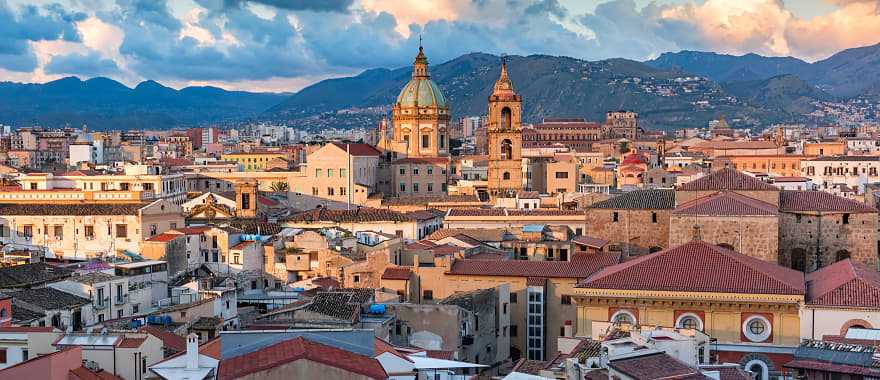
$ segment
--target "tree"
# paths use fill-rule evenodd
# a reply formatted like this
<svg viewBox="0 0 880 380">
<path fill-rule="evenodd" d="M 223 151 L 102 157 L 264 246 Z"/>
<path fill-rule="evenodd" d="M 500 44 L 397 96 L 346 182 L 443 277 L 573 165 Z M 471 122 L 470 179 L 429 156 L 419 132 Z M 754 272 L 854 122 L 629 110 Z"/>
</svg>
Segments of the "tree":
<svg viewBox="0 0 880 380">
<path fill-rule="evenodd" d="M 270 189 L 274 192 L 285 192 L 289 191 L 289 184 L 286 182 L 280 181 L 276 181 L 271 184 Z"/>
</svg>

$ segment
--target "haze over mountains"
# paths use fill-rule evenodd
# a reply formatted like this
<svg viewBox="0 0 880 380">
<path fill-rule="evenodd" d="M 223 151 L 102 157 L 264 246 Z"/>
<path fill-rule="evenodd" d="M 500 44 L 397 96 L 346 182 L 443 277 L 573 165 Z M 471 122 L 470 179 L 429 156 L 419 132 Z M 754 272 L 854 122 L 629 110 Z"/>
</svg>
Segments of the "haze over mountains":
<svg viewBox="0 0 880 380">
<path fill-rule="evenodd" d="M 600 121 L 608 110 L 625 109 L 638 111 L 647 126 L 671 128 L 702 125 L 721 114 L 744 125 L 759 125 L 776 122 L 822 122 L 805 116 L 814 109 L 813 102 L 865 97 L 880 99 L 880 45 L 845 50 L 820 62 L 810 63 L 791 57 L 765 57 L 754 54 L 739 56 L 690 51 L 666 53 L 648 62 L 614 59 L 591 62 L 572 58 L 539 55 L 509 57 L 509 72 L 517 90 L 524 98 L 524 121 L 535 122 L 546 116 L 582 117 Z M 324 80 L 291 95 L 229 91 L 212 87 L 190 87 L 177 90 L 146 80 L 132 89 L 108 78 L 95 78 L 85 81 L 72 77 L 42 84 L 0 83 L 0 122 L 17 126 L 34 125 L 54 126 L 87 124 L 93 128 L 159 128 L 241 120 L 270 120 L 305 127 L 326 126 L 367 127 L 387 113 L 403 85 L 410 79 L 411 67 L 367 70 L 357 76 Z M 431 67 L 431 74 L 450 102 L 454 116 L 476 116 L 485 112 L 486 98 L 498 74 L 499 57 L 480 53 L 471 53 Z"/>
</svg>

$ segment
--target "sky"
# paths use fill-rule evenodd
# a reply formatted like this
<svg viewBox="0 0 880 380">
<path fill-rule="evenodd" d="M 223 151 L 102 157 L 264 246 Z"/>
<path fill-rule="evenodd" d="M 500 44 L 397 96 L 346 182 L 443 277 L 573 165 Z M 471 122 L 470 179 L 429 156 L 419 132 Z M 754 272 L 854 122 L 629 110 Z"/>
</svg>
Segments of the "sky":
<svg viewBox="0 0 880 380">
<path fill-rule="evenodd" d="M 755 53 L 772 56 L 793 56 L 809 61 L 821 60 L 841 50 L 880 43 L 880 0 L 325 0 L 0 0 L 0 81 L 45 82 L 72 75 L 84 78 L 106 76 L 132 86 L 148 78 L 176 88 L 194 85 L 211 85 L 234 90 L 293 92 L 322 79 L 356 74 L 366 69 L 380 67 L 396 68 L 411 64 L 421 37 L 429 60 L 435 65 L 469 52 L 562 55 L 591 60 L 619 57 L 646 61 L 668 51 L 698 50 L 732 54 Z"/>
</svg>

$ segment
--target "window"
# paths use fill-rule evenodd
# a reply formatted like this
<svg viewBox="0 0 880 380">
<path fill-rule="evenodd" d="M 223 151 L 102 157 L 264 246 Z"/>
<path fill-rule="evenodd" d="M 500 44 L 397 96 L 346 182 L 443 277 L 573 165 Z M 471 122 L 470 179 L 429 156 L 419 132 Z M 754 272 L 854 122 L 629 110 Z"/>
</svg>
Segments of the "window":
<svg viewBox="0 0 880 380">
<path fill-rule="evenodd" d="M 509 172 L 504 172 L 503 175 L 503 180 L 510 180 L 511 176 Z"/>
<path fill-rule="evenodd" d="M 419 170 L 418 166 L 411 168 L 412 175 L 417 175 L 419 174 Z"/>
<path fill-rule="evenodd" d="M 323 175 L 322 170 L 323 169 L 317 168 L 315 170 L 315 176 L 316 178 L 320 178 Z"/>
<path fill-rule="evenodd" d="M 432 192 L 433 190 L 433 183 L 427 183 L 427 190 L 428 192 Z"/>
<path fill-rule="evenodd" d="M 617 222 L 619 222 L 619 213 L 615 211 L 615 212 L 612 213 L 612 221 L 616 223 Z"/>
<path fill-rule="evenodd" d="M 685 313 L 680 316 L 676 322 L 676 327 L 681 328 L 688 329 L 703 330 L 703 324 L 699 316 L 695 314 L 691 313 Z"/>
<path fill-rule="evenodd" d="M 401 192 L 405 192 L 406 190 L 406 184 L 402 182 L 399 185 L 399 191 Z"/>
<path fill-rule="evenodd" d="M 57 241 L 58 240 L 62 240 L 63 238 L 63 226 L 61 225 L 55 225 L 53 228 L 53 234 Z"/>
<path fill-rule="evenodd" d="M 657 214 L 656 212 L 652 212 L 651 216 L 652 222 L 653 223 L 657 223 Z"/>
<path fill-rule="evenodd" d="M 158 226 L 155 224 L 151 224 L 150 227 L 150 235 L 153 236 L 157 234 L 157 232 Z"/>
<path fill-rule="evenodd" d="M 339 195 L 343 195 L 343 196 L 347 194 L 346 191 L 347 191 L 345 187 L 340 187 L 339 190 Z"/>
<path fill-rule="evenodd" d="M 7 363 L 7 348 L 0 348 L 0 363 Z"/>
<path fill-rule="evenodd" d="M 132 314 L 136 314 L 139 313 L 139 304 L 133 304 L 132 307 Z"/>
<path fill-rule="evenodd" d="M 426 300 L 433 300 L 433 294 L 432 290 L 424 290 L 423 293 L 423 299 Z"/>
<path fill-rule="evenodd" d="M 317 187 L 312 187 L 312 194 L 313 196 L 317 196 L 319 195 L 319 191 Z"/>
<path fill-rule="evenodd" d="M 445 148 L 445 136 L 444 134 L 440 134 L 438 144 L 439 142 L 439 148 Z"/>
<path fill-rule="evenodd" d="M 327 190 L 327 195 L 329 196 L 333 196 L 335 192 L 334 188 L 332 187 L 328 187 Z"/>
<path fill-rule="evenodd" d="M 758 343 L 766 341 L 770 337 L 772 330 L 771 324 L 767 318 L 759 315 L 755 315 L 746 319 L 743 323 L 742 330 L 743 328 L 743 334 L 749 341 Z"/>
<path fill-rule="evenodd" d="M 118 309 L 117 312 L 117 318 L 122 318 L 124 315 L 124 310 L 122 309 Z"/>
<path fill-rule="evenodd" d="M 117 224 L 116 227 L 116 238 L 127 238 L 128 236 L 127 229 L 127 225 L 123 224 Z"/>
<path fill-rule="evenodd" d="M 561 304 L 566 305 L 571 305 L 571 296 L 569 295 L 562 295 L 561 298 Z"/>
<path fill-rule="evenodd" d="M 23 349 L 21 350 L 22 354 L 22 359 L 23 361 L 27 361 L 29 357 L 29 350 L 27 349 Z"/>
<path fill-rule="evenodd" d="M 426 169 L 428 175 L 432 175 L 433 173 L 433 167 L 431 166 L 427 166 Z"/>
<path fill-rule="evenodd" d="M 334 175 L 334 169 L 327 169 L 327 178 L 332 178 Z"/>
<path fill-rule="evenodd" d="M 417 183 L 413 183 L 413 192 L 418 192 L 419 190 L 419 184 Z"/>
<path fill-rule="evenodd" d="M 845 224 L 849 224 L 850 214 L 846 213 L 844 213 L 842 219 L 842 223 Z"/>
<path fill-rule="evenodd" d="M 240 255 L 236 254 L 234 254 L 233 257 L 233 264 L 240 264 Z"/>
<path fill-rule="evenodd" d="M 569 173 L 567 172 L 556 172 L 555 174 L 555 178 L 560 179 L 567 179 Z"/>
<path fill-rule="evenodd" d="M 98 315 L 98 322 L 103 322 L 104 320 L 104 314 L 102 313 Z"/>
<path fill-rule="evenodd" d="M 518 326 L 516 325 L 510 325 L 509 327 L 510 337 L 517 337 L 518 335 Z"/>
<path fill-rule="evenodd" d="M 241 196 L 241 209 L 244 210 L 249 210 L 251 209 L 250 204 L 251 202 L 250 198 L 250 194 L 246 193 L 242 193 Z"/>
<path fill-rule="evenodd" d="M 401 167 L 399 170 L 399 174 L 401 175 L 405 175 L 405 168 Z"/>
<path fill-rule="evenodd" d="M 355 274 L 357 275 L 353 275 L 353 282 L 355 283 L 359 283 L 360 281 L 360 275 L 359 275 Z"/>
<path fill-rule="evenodd" d="M 516 304 L 517 302 L 517 293 L 510 293 L 510 303 L 512 304 Z"/>
<path fill-rule="evenodd" d="M 628 311 L 624 310 L 620 310 L 612 315 L 611 322 L 619 324 L 627 324 L 634 325 L 637 321 L 637 320 L 634 314 Z"/>
<path fill-rule="evenodd" d="M 31 238 L 33 235 L 33 226 L 31 225 L 24 225 L 22 231 L 22 236 L 27 238 Z"/>
<path fill-rule="evenodd" d="M 421 140 L 421 147 L 424 148 L 429 148 L 430 144 L 430 136 L 428 135 L 422 135 Z"/>
</svg>

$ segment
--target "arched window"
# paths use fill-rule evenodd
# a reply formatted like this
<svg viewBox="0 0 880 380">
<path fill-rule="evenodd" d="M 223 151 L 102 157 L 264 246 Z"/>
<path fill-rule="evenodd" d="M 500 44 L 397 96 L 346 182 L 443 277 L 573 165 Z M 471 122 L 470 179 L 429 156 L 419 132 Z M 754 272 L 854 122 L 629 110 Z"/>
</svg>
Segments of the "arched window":
<svg viewBox="0 0 880 380">
<path fill-rule="evenodd" d="M 850 253 L 846 250 L 841 250 L 836 253 L 836 260 L 834 261 L 841 261 L 850 258 Z"/>
<path fill-rule="evenodd" d="M 771 337 L 772 328 L 771 323 L 765 317 L 758 315 L 753 315 L 744 321 L 742 325 L 742 332 L 745 337 L 752 342 L 758 343 L 767 341 Z"/>
<path fill-rule="evenodd" d="M 501 128 L 506 130 L 511 128 L 512 121 L 510 108 L 506 107 L 504 107 L 501 112 Z"/>
<path fill-rule="evenodd" d="M 703 323 L 700 317 L 693 313 L 685 313 L 680 315 L 676 321 L 676 327 L 681 328 L 688 329 L 703 330 Z"/>
<path fill-rule="evenodd" d="M 627 324 L 632 325 L 636 324 L 637 320 L 634 314 L 626 310 L 619 310 L 612 315 L 611 322 L 618 324 Z"/>
<path fill-rule="evenodd" d="M 790 255 L 790 264 L 791 268 L 797 270 L 801 271 L 805 271 L 806 267 L 806 251 L 801 248 L 796 248 L 791 250 Z"/>
<path fill-rule="evenodd" d="M 510 180 L 510 176 L 511 177 L 509 172 L 504 172 L 503 175 L 503 179 L 506 180 Z"/>
<path fill-rule="evenodd" d="M 508 139 L 504 139 L 501 144 L 501 150 L 500 152 L 502 161 L 503 160 L 507 160 L 512 159 L 513 155 L 512 154 L 512 144 L 511 140 Z"/>
</svg>

